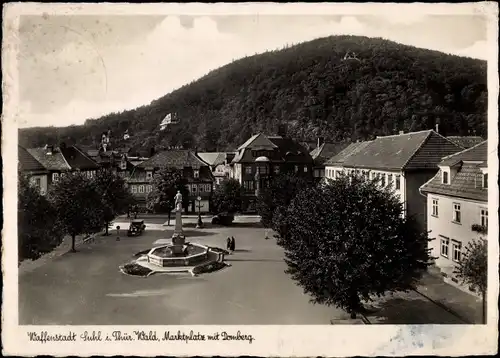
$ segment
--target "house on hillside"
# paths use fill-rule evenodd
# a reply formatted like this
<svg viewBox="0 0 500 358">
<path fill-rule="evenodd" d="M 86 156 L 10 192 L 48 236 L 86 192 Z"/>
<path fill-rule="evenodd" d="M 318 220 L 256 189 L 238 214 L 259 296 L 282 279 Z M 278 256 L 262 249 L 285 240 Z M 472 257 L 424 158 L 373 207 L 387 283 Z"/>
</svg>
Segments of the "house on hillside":
<svg viewBox="0 0 500 358">
<path fill-rule="evenodd" d="M 256 197 L 260 189 L 268 185 L 273 176 L 278 175 L 283 172 L 291 173 L 302 176 L 308 180 L 312 180 L 312 174 L 313 162 L 312 158 L 306 149 L 292 139 L 285 136 L 269 136 L 259 133 L 250 138 L 238 148 L 235 156 L 231 162 L 231 170 L 230 177 L 239 181 L 243 188 L 245 196 L 242 211 L 254 211 Z"/>
<path fill-rule="evenodd" d="M 339 153 L 347 147 L 350 144 L 346 142 L 334 143 L 324 143 L 318 142 L 318 146 L 310 152 L 314 164 L 313 171 L 313 175 L 315 179 L 319 180 L 325 177 L 325 163 L 331 158 Z"/>
<path fill-rule="evenodd" d="M 402 203 L 405 215 L 414 216 L 423 230 L 427 229 L 427 206 L 426 199 L 419 193 L 419 188 L 437 173 L 439 164 L 442 157 L 459 152 L 461 148 L 433 130 L 426 130 L 417 132 L 379 137 L 369 142 L 360 142 L 368 144 L 360 145 L 355 152 L 344 159 L 341 165 L 342 172 L 350 173 L 354 172 L 368 176 L 372 179 L 376 179 L 381 187 L 393 188 Z M 339 176 L 341 172 L 335 172 Z"/>
<path fill-rule="evenodd" d="M 205 162 L 192 150 L 170 150 L 159 152 L 136 166 L 128 181 L 131 192 L 142 205 L 145 205 L 147 195 L 152 189 L 152 183 L 154 172 L 162 168 L 168 167 L 180 169 L 188 183 L 187 188 L 189 192 L 188 203 L 184 208 L 186 213 L 194 213 L 198 212 L 198 204 L 196 200 L 198 196 L 201 197 L 201 212 L 210 212 L 211 208 L 211 199 L 213 188 L 214 179 L 209 165 Z"/>
<path fill-rule="evenodd" d="M 475 146 L 483 142 L 484 140 L 482 137 L 478 136 L 447 136 L 446 138 L 464 149 L 467 149 Z"/>
<path fill-rule="evenodd" d="M 169 125 L 178 123 L 179 121 L 176 113 L 168 113 L 164 118 L 160 124 L 160 130 L 162 130 L 166 129 Z"/>
<path fill-rule="evenodd" d="M 427 227 L 430 232 L 430 237 L 435 239 L 429 243 L 432 250 L 431 255 L 436 257 L 435 266 L 450 283 L 457 284 L 459 283 L 453 272 L 456 265 L 460 260 L 465 248 L 473 239 L 482 238 L 487 240 L 488 222 L 488 156 L 487 140 L 482 143 L 452 155 L 443 158 L 439 165 L 439 172 L 420 188 L 421 193 L 427 197 Z"/>
<path fill-rule="evenodd" d="M 214 188 L 218 185 L 224 180 L 229 178 L 231 172 L 231 168 L 229 164 L 235 156 L 235 152 L 201 152 L 197 155 L 209 165 L 215 179 Z"/>
<path fill-rule="evenodd" d="M 24 147 L 18 146 L 18 169 L 21 174 L 29 178 L 30 184 L 38 188 L 42 195 L 46 194 L 48 187 L 48 178 L 50 174 L 50 171 L 31 155 Z"/>
<path fill-rule="evenodd" d="M 39 178 L 41 191 L 46 192 L 49 186 L 53 183 L 58 181 L 61 176 L 74 171 L 79 171 L 83 172 L 90 178 L 94 176 L 99 169 L 99 165 L 81 150 L 75 146 L 68 146 L 62 145 L 58 147 L 50 145 L 40 148 L 29 148 L 24 150 L 20 149 L 19 160 L 25 162 L 25 167 L 33 168 L 36 167 L 40 170 L 39 164 L 45 169 L 45 173 L 33 175 L 33 179 L 37 184 Z M 26 154 L 29 154 L 35 161 L 28 160 Z M 23 172 L 29 173 L 29 170 Z M 31 165 L 27 166 L 30 161 Z"/>
</svg>

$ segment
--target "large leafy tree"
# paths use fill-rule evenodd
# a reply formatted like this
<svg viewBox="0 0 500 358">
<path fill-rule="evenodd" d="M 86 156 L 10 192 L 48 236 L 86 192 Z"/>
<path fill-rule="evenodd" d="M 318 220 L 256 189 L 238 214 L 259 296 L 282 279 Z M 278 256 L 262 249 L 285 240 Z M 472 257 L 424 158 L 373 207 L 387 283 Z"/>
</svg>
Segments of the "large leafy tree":
<svg viewBox="0 0 500 358">
<path fill-rule="evenodd" d="M 467 246 L 462 258 L 455 268 L 454 272 L 461 281 L 477 291 L 481 294 L 483 306 L 482 316 L 483 314 L 483 323 L 486 324 L 486 304 L 487 282 L 487 241 L 481 238 L 480 239 L 471 241 Z"/>
<path fill-rule="evenodd" d="M 223 181 L 217 187 L 213 194 L 212 202 L 214 209 L 216 213 L 224 212 L 235 213 L 241 210 L 242 198 L 242 189 L 240 183 L 236 180 L 231 178 Z"/>
<path fill-rule="evenodd" d="M 257 212 L 261 217 L 261 222 L 265 227 L 272 228 L 278 231 L 280 226 L 279 224 L 279 220 L 273 220 L 273 216 L 280 217 L 281 215 L 299 192 L 313 185 L 312 183 L 307 181 L 303 178 L 297 176 L 290 173 L 283 173 L 272 179 L 269 186 L 262 189 L 257 198 Z"/>
<path fill-rule="evenodd" d="M 168 224 L 170 224 L 170 218 L 171 212 L 174 208 L 175 202 L 174 198 L 177 192 L 180 191 L 183 197 L 185 207 L 188 200 L 189 193 L 186 186 L 187 182 L 183 175 L 182 171 L 176 168 L 166 167 L 159 170 L 153 175 L 152 190 L 147 196 L 147 205 L 149 209 L 158 212 L 168 212 Z"/>
<path fill-rule="evenodd" d="M 30 185 L 29 179 L 21 174 L 19 174 L 18 189 L 18 257 L 19 262 L 27 259 L 34 260 L 51 251 L 61 244 L 64 236 L 58 224 L 56 213 L 54 208 L 45 196 L 41 195 L 38 189 Z"/>
<path fill-rule="evenodd" d="M 108 235 L 109 224 L 118 215 L 126 213 L 130 205 L 135 201 L 127 188 L 125 180 L 111 171 L 109 170 L 99 170 L 94 180 L 98 191 L 101 198 L 101 202 L 103 215 L 103 219 L 105 222 L 105 235 Z"/>
<path fill-rule="evenodd" d="M 89 178 L 81 172 L 68 173 L 60 177 L 59 181 L 52 185 L 49 191 L 49 198 L 56 210 L 59 222 L 65 234 L 71 235 L 72 243 L 71 251 L 75 253 L 75 239 L 77 235 L 88 234 L 94 233 L 102 229 L 105 224 L 101 193 L 95 180 Z"/>
<path fill-rule="evenodd" d="M 284 227 L 277 242 L 285 249 L 285 260 L 288 266 L 287 273 L 311 296 L 313 302 L 336 306 L 350 312 L 353 319 L 363 308 L 362 301 L 369 301 L 374 296 L 380 296 L 387 292 L 405 291 L 414 287 L 429 264 L 428 236 L 426 232 L 421 230 L 414 219 L 402 217 L 402 207 L 395 196 L 390 192 L 379 188 L 375 182 L 358 176 L 346 176 L 298 193 L 286 211 Z"/>
</svg>

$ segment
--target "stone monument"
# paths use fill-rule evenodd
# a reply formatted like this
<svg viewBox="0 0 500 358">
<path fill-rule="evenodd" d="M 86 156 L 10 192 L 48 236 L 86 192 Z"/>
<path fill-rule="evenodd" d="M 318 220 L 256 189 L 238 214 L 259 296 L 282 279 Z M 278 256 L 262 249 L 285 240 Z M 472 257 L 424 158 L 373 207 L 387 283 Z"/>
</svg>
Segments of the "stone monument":
<svg viewBox="0 0 500 358">
<path fill-rule="evenodd" d="M 174 232 L 172 236 L 172 252 L 176 255 L 182 254 L 184 249 L 185 241 L 185 236 L 183 232 L 182 223 L 182 195 L 179 190 L 175 196 L 175 208 L 176 212 Z"/>
</svg>

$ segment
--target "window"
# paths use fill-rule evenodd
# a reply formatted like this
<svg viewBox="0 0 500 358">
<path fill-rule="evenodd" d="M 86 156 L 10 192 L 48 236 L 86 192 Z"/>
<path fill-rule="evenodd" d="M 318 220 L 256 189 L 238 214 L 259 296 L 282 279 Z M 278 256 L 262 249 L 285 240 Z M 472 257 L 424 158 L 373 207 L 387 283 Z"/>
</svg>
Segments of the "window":
<svg viewBox="0 0 500 358">
<path fill-rule="evenodd" d="M 447 171 L 443 171 L 442 176 L 443 185 L 444 184 L 448 184 L 449 180 L 449 173 Z"/>
<path fill-rule="evenodd" d="M 308 170 L 307 166 L 304 166 L 304 169 L 303 169 L 306 174 L 308 171 Z"/>
<path fill-rule="evenodd" d="M 200 193 L 204 191 L 204 185 L 203 184 L 199 184 L 199 191 Z"/>
<path fill-rule="evenodd" d="M 192 189 L 190 184 L 187 184 L 186 187 L 188 192 L 192 192 Z"/>
<path fill-rule="evenodd" d="M 152 173 L 151 171 L 147 171 L 146 174 L 146 179 L 148 180 L 152 179 Z"/>
<path fill-rule="evenodd" d="M 297 173 L 299 169 L 298 165 L 295 165 L 294 168 L 295 172 Z"/>
<path fill-rule="evenodd" d="M 462 246 L 461 242 L 453 240 L 452 241 L 452 260 L 456 262 L 459 262 L 461 258 L 461 250 Z"/>
<path fill-rule="evenodd" d="M 252 167 L 250 166 L 246 166 L 245 169 L 245 173 L 248 174 L 252 174 Z"/>
<path fill-rule="evenodd" d="M 388 174 L 388 181 L 387 185 L 390 189 L 392 187 L 393 181 L 393 176 L 392 174 Z"/>
<path fill-rule="evenodd" d="M 139 188 L 139 193 L 144 193 L 144 185 L 140 185 Z"/>
<path fill-rule="evenodd" d="M 279 166 L 274 166 L 274 172 L 275 174 L 279 174 L 280 170 Z"/>
<path fill-rule="evenodd" d="M 400 177 L 400 175 L 395 175 L 395 188 L 398 190 L 400 190 L 401 186 Z"/>
<path fill-rule="evenodd" d="M 457 223 L 461 223 L 461 204 L 457 203 L 453 203 L 453 222 Z"/>
<path fill-rule="evenodd" d="M 35 185 L 38 189 L 39 188 L 41 187 L 41 179 L 39 178 L 35 178 Z"/>
<path fill-rule="evenodd" d="M 432 199 L 432 216 L 438 217 L 439 212 L 438 211 L 438 199 Z"/>
<path fill-rule="evenodd" d="M 53 173 L 52 176 L 52 180 L 53 182 L 57 182 L 59 179 L 59 173 Z"/>
<path fill-rule="evenodd" d="M 381 186 L 384 187 L 385 187 L 386 181 L 386 175 L 387 174 L 383 173 L 381 175 Z"/>
<path fill-rule="evenodd" d="M 483 175 L 483 188 L 487 189 L 488 187 L 488 174 L 486 173 L 484 174 Z"/>
<path fill-rule="evenodd" d="M 268 174 L 267 170 L 267 166 L 265 165 L 261 166 L 260 165 L 259 172 L 261 174 Z"/>
<path fill-rule="evenodd" d="M 147 191 L 148 193 L 152 191 L 152 186 L 151 185 L 147 185 Z"/>
<path fill-rule="evenodd" d="M 195 169 L 194 172 L 194 178 L 199 178 L 199 170 Z"/>
<path fill-rule="evenodd" d="M 480 212 L 480 222 L 481 226 L 488 227 L 488 209 L 481 209 Z"/>
<path fill-rule="evenodd" d="M 340 178 L 340 171 L 338 170 L 335 171 L 336 175 L 336 178 Z"/>
<path fill-rule="evenodd" d="M 212 185 L 208 184 L 205 184 L 205 188 L 206 186 L 205 190 L 206 192 L 210 192 L 211 190 Z"/>
<path fill-rule="evenodd" d="M 137 186 L 136 185 L 132 185 L 131 188 L 132 193 L 137 193 Z"/>
<path fill-rule="evenodd" d="M 441 243 L 440 252 L 441 256 L 448 258 L 449 252 L 449 238 L 447 238 L 443 236 L 441 236 Z"/>
<path fill-rule="evenodd" d="M 196 193 L 198 188 L 197 189 L 197 184 L 192 184 L 192 192 L 195 193 Z"/>
<path fill-rule="evenodd" d="M 250 191 L 254 190 L 254 182 L 252 181 L 244 181 L 244 188 L 246 191 Z"/>
</svg>

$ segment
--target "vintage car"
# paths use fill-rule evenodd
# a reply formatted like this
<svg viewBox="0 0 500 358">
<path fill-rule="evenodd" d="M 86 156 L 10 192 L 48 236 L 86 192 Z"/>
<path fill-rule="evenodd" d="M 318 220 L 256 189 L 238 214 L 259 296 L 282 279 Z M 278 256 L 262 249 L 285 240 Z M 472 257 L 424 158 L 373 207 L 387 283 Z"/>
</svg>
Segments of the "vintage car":
<svg viewBox="0 0 500 358">
<path fill-rule="evenodd" d="M 223 212 L 213 216 L 212 220 L 212 224 L 227 226 L 231 225 L 234 220 L 234 215 L 231 213 Z"/>
<path fill-rule="evenodd" d="M 141 235 L 144 230 L 145 230 L 146 226 L 144 223 L 144 220 L 132 220 L 130 224 L 129 228 L 127 232 L 127 236 L 136 236 Z"/>
</svg>

